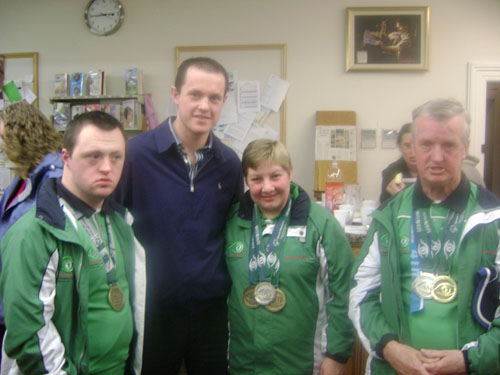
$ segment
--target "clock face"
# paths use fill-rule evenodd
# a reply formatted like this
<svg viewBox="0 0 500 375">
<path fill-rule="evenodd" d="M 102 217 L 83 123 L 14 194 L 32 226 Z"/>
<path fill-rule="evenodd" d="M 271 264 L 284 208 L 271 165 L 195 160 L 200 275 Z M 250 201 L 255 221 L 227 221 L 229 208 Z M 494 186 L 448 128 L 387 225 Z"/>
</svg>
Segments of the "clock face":
<svg viewBox="0 0 500 375">
<path fill-rule="evenodd" d="M 98 35 L 108 35 L 113 33 L 118 30 L 123 21 L 124 15 L 123 7 L 118 0 L 90 0 L 90 1 L 85 12 L 85 19 L 90 31 Z"/>
</svg>

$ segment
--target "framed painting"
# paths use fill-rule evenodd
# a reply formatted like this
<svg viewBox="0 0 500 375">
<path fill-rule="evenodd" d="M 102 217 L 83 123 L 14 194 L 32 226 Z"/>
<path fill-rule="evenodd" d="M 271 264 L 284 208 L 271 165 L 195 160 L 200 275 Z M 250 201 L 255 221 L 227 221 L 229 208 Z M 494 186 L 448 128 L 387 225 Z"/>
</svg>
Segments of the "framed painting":
<svg viewBox="0 0 500 375">
<path fill-rule="evenodd" d="M 346 71 L 371 71 L 384 70 L 388 71 L 407 70 L 427 70 L 429 57 L 429 22 L 430 14 L 429 7 L 355 7 L 347 9 Z"/>
</svg>

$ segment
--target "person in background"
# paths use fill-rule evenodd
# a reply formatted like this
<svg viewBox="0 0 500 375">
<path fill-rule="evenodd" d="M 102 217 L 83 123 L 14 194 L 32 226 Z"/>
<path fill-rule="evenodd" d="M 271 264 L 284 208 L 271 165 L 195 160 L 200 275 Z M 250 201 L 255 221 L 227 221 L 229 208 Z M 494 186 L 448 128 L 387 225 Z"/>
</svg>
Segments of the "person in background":
<svg viewBox="0 0 500 375">
<path fill-rule="evenodd" d="M 229 303 L 230 338 L 229 343 L 229 374 L 301 374 L 344 374 L 346 362 L 351 355 L 354 338 L 353 327 L 347 315 L 348 293 L 353 254 L 343 230 L 331 214 L 311 200 L 303 189 L 291 181 L 292 171 L 290 156 L 282 143 L 266 139 L 260 139 L 250 143 L 243 153 L 242 168 L 249 189 L 239 203 L 233 207 L 228 219 L 225 241 L 226 261 L 232 281 Z"/>
<path fill-rule="evenodd" d="M 402 156 L 396 161 L 389 165 L 382 173 L 382 188 L 379 200 L 381 204 L 391 197 L 393 196 L 406 187 L 406 184 L 400 179 L 405 178 L 415 178 L 417 175 L 417 171 L 415 161 L 415 157 L 412 144 L 412 123 L 407 123 L 403 125 L 398 133 L 397 144 L 400 150 Z"/>
<path fill-rule="evenodd" d="M 476 166 L 479 162 L 478 158 L 472 155 L 468 154 L 462 163 L 462 170 L 467 178 L 471 181 L 485 188 L 485 183 L 481 175 Z"/>
<path fill-rule="evenodd" d="M 14 179 L 6 189 L 0 202 L 0 241 L 11 226 L 34 205 L 36 196 L 43 181 L 48 178 L 61 176 L 63 167 L 60 151 L 62 143 L 62 137 L 42 113 L 35 107 L 23 101 L 9 105 L 0 115 L 0 136 L 3 142 L 1 147 L 8 160 L 13 166 Z M 0 300 L 0 342 L 2 341 L 5 330 L 3 306 Z"/>
<path fill-rule="evenodd" d="M 64 164 L 62 178 L 47 178 L 40 188 L 34 206 L 6 232 L 0 247 L 4 268 L 0 277 L 0 293 L 4 303 L 6 331 L 3 347 L 4 356 L 1 368 L 1 375 L 30 374 L 92 374 L 109 375 L 140 374 L 141 366 L 145 295 L 145 269 L 144 250 L 136 240 L 129 224 L 131 219 L 124 209 L 108 198 L 118 183 L 124 162 L 126 138 L 121 123 L 109 114 L 97 111 L 77 115 L 68 125 L 64 134 L 62 158 Z"/>
<path fill-rule="evenodd" d="M 146 249 L 148 278 L 144 360 L 143 374 L 178 374 L 183 360 L 188 374 L 224 375 L 227 371 L 227 307 L 226 300 L 230 282 L 225 265 L 223 248 L 225 219 L 231 205 L 239 200 L 244 187 L 239 158 L 234 151 L 225 145 L 211 132 L 217 123 L 225 101 L 228 81 L 226 70 L 217 61 L 204 57 L 186 59 L 179 67 L 171 94 L 178 107 L 177 116 L 169 118 L 153 130 L 138 135 L 129 142 L 123 176 L 115 198 L 129 208 L 134 217 L 134 231 Z"/>
<path fill-rule="evenodd" d="M 454 99 L 436 99 L 425 103 L 413 111 L 413 140 L 418 177 L 418 181 L 400 193 L 373 214 L 373 220 L 365 241 L 353 268 L 349 313 L 363 345 L 369 354 L 367 374 L 404 374 L 433 375 L 446 374 L 500 374 L 500 318 L 496 312 L 499 303 L 500 239 L 500 202 L 493 194 L 467 179 L 460 168 L 469 146 L 470 118 L 462 104 Z"/>
</svg>

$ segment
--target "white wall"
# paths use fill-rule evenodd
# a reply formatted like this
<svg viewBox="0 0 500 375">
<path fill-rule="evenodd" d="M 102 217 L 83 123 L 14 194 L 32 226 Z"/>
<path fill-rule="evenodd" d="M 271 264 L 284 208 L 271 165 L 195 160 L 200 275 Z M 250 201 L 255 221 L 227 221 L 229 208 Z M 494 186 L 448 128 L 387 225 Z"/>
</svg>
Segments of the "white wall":
<svg viewBox="0 0 500 375">
<path fill-rule="evenodd" d="M 108 94 L 123 94 L 123 73 L 125 68 L 134 66 L 143 67 L 145 92 L 152 92 L 155 109 L 160 121 L 165 118 L 165 105 L 175 70 L 174 46 L 188 45 L 286 43 L 288 47 L 288 78 L 292 83 L 287 99 L 287 143 L 294 165 L 294 179 L 311 193 L 314 179 L 314 120 L 316 110 L 356 110 L 359 128 L 396 129 L 409 120 L 411 109 L 427 100 L 436 97 L 454 97 L 465 102 L 467 63 L 471 61 L 500 61 L 500 21 L 500 0 L 415 0 L 411 1 L 327 0 L 122 0 L 127 18 L 117 34 L 106 37 L 93 36 L 86 28 L 82 15 L 88 0 L 0 0 L 0 53 L 39 52 L 40 107 L 46 115 L 52 114 L 49 98 L 52 94 L 54 73 L 84 71 L 101 68 L 106 71 Z M 430 70 L 425 72 L 345 72 L 345 47 L 346 7 L 357 6 L 431 6 Z M 398 156 L 397 150 L 381 150 L 378 137 L 378 148 L 373 150 L 358 150 L 358 173 L 364 198 L 377 198 L 380 192 L 381 170 Z"/>
</svg>

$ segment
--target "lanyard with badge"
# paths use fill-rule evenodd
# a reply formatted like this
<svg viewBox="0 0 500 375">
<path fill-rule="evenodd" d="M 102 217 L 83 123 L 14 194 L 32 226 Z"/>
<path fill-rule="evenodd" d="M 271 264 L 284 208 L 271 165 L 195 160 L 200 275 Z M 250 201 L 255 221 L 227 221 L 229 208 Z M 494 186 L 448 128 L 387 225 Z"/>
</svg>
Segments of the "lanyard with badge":
<svg viewBox="0 0 500 375">
<path fill-rule="evenodd" d="M 438 302 L 445 303 L 453 301 L 457 295 L 457 284 L 451 277 L 452 257 L 457 247 L 466 215 L 449 210 L 440 236 L 433 226 L 427 209 L 417 209 L 412 215 L 410 226 L 410 246 L 412 279 L 411 312 L 423 310 L 423 299 L 433 299 Z"/>
<path fill-rule="evenodd" d="M 278 254 L 282 252 L 286 240 L 291 209 L 291 197 L 289 196 L 287 203 L 280 215 L 275 225 L 270 238 L 265 245 L 262 236 L 263 226 L 256 203 L 254 204 L 252 220 L 251 236 L 251 240 L 249 252 L 249 286 L 243 291 L 243 300 L 246 306 L 250 308 L 256 308 L 263 305 L 268 311 L 277 312 L 283 309 L 286 303 L 286 297 L 283 291 L 278 287 L 279 283 L 279 275 L 280 263 Z"/>
<path fill-rule="evenodd" d="M 101 256 L 105 266 L 106 276 L 109 287 L 108 300 L 113 310 L 118 312 L 124 309 L 125 303 L 123 292 L 118 284 L 118 281 L 116 271 L 116 247 L 112 232 L 111 225 L 108 215 L 105 215 L 106 231 L 108 242 L 108 246 L 106 246 L 103 234 L 97 219 L 97 211 L 89 218 L 82 215 L 78 219 L 83 228 L 90 239 Z M 63 205 L 76 217 L 77 217 L 76 213 L 69 204 L 68 204 L 61 198 L 59 198 L 61 205 Z"/>
</svg>

